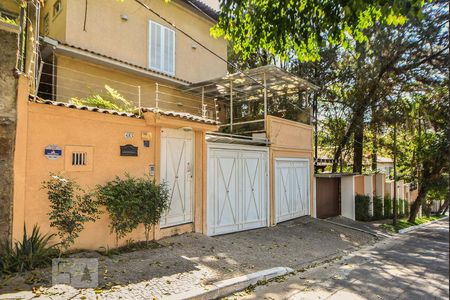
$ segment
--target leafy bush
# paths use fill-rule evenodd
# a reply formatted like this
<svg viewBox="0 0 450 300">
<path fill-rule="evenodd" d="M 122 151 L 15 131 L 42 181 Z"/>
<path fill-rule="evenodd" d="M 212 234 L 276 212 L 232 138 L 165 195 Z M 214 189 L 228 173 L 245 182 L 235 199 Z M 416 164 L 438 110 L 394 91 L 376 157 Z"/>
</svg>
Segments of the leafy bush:
<svg viewBox="0 0 450 300">
<path fill-rule="evenodd" d="M 407 200 L 404 200 L 405 210 L 405 216 L 408 217 L 410 212 L 410 206 Z"/>
<path fill-rule="evenodd" d="M 388 196 L 385 196 L 384 203 L 384 217 L 387 218 L 392 218 L 393 216 L 392 209 L 393 203 L 392 199 Z"/>
<path fill-rule="evenodd" d="M 36 224 L 33 228 L 30 236 L 27 235 L 25 224 L 24 227 L 24 231 L 22 241 L 15 242 L 13 246 L 7 241 L 0 241 L 0 276 L 3 274 L 9 274 L 15 272 L 22 272 L 28 270 L 32 270 L 38 267 L 42 267 L 50 264 L 52 258 L 58 256 L 58 251 L 55 245 L 49 245 L 50 240 L 56 235 L 52 234 L 49 235 L 45 234 L 41 234 L 38 226 Z"/>
<path fill-rule="evenodd" d="M 158 223 L 162 215 L 169 205 L 169 190 L 165 184 L 158 185 L 148 177 L 138 178 L 134 178 L 126 173 L 123 179 L 118 177 L 102 186 L 97 187 L 98 193 L 98 197 L 101 203 L 105 205 L 109 214 L 111 221 L 110 225 L 111 229 L 116 235 L 116 243 L 118 247 L 118 239 L 123 237 L 138 227 L 139 224 L 143 224 L 147 242 L 151 226 Z"/>
<path fill-rule="evenodd" d="M 363 221 L 368 221 L 370 220 L 369 211 L 370 200 L 369 196 L 363 195 L 359 195 L 359 194 L 355 196 L 355 216 L 356 220 Z"/>
<path fill-rule="evenodd" d="M 398 199 L 397 204 L 398 218 L 402 218 L 404 217 L 403 208 L 404 200 L 402 199 Z"/>
<path fill-rule="evenodd" d="M 84 223 L 91 221 L 95 221 L 98 217 L 98 204 L 93 198 L 92 193 L 86 193 L 74 180 L 65 178 L 63 176 L 50 173 L 51 178 L 42 183 L 43 188 L 47 189 L 48 198 L 50 202 L 51 211 L 49 213 L 50 225 L 58 230 L 58 235 L 61 240 L 61 246 L 65 251 L 71 246 L 84 228 Z"/>
<path fill-rule="evenodd" d="M 147 178 L 137 179 L 138 188 L 142 189 L 143 193 L 141 199 L 139 213 L 140 213 L 139 218 L 141 222 L 144 226 L 146 241 L 148 244 L 150 230 L 152 226 L 158 224 L 160 220 L 163 213 L 169 208 L 170 204 L 169 202 L 170 198 L 170 191 L 165 181 L 158 185 L 153 181 Z"/>
<path fill-rule="evenodd" d="M 137 108 L 130 102 L 123 97 L 120 93 L 109 86 L 105 85 L 106 92 L 101 94 L 97 94 L 91 95 L 83 98 L 79 98 L 73 97 L 68 101 L 76 105 L 83 105 L 118 111 L 132 112 L 136 112 Z"/>
<path fill-rule="evenodd" d="M 377 196 L 373 198 L 373 219 L 375 220 L 379 220 L 384 218 L 383 211 L 383 199 L 380 197 Z"/>
</svg>

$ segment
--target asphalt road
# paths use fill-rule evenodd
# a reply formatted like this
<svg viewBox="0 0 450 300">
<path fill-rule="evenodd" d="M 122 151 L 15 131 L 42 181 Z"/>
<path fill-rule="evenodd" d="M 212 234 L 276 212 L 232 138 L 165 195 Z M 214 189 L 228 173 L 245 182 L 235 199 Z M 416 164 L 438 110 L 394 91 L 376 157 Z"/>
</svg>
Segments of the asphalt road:
<svg viewBox="0 0 450 300">
<path fill-rule="evenodd" d="M 449 299 L 449 224 L 447 220 L 434 223 L 417 230 L 380 241 L 373 246 L 357 251 L 340 260 L 293 275 L 280 282 L 280 280 L 256 287 L 253 291 L 242 292 L 228 298 L 247 299 L 428 299 Z"/>
</svg>

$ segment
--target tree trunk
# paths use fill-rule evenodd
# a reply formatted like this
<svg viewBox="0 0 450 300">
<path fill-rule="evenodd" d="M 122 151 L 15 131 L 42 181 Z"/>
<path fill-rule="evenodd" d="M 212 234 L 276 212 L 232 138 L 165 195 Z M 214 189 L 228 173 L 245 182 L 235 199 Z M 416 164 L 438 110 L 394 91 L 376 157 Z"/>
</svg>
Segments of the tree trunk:
<svg viewBox="0 0 450 300">
<path fill-rule="evenodd" d="M 0 29 L 0 64 L 0 125 L 0 240 L 11 241 L 12 225 L 13 191 L 13 167 L 17 117 L 16 109 L 17 93 L 17 81 L 14 75 L 14 70 L 16 65 L 18 37 L 17 33 L 12 32 Z"/>
<path fill-rule="evenodd" d="M 409 218 L 409 222 L 413 223 L 415 220 L 423 203 L 428 192 L 428 190 L 427 185 L 421 185 L 418 195 L 416 199 L 411 207 L 410 215 Z"/>
<path fill-rule="evenodd" d="M 356 173 L 362 173 L 363 161 L 363 153 L 364 131 L 364 125 L 363 114 L 362 114 L 358 116 L 357 124 L 355 130 L 354 139 L 353 150 L 353 172 Z"/>
<path fill-rule="evenodd" d="M 440 215 L 444 213 L 444 210 L 445 212 L 448 208 L 449 202 L 448 198 L 447 200 L 445 200 L 443 204 L 440 207 L 438 211 L 439 216 Z"/>
</svg>

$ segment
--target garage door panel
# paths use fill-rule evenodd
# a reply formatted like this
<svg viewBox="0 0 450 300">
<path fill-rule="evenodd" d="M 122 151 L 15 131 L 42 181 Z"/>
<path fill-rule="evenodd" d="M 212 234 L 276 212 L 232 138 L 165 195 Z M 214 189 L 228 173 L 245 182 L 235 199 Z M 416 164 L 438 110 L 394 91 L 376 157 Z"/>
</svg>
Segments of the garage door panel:
<svg viewBox="0 0 450 300">
<path fill-rule="evenodd" d="M 282 221 L 289 218 L 290 212 L 292 210 L 291 205 L 292 205 L 290 200 L 292 197 L 292 195 L 290 179 L 292 178 L 290 168 L 284 166 L 280 166 L 280 168 L 277 168 L 276 181 L 276 187 L 277 193 L 276 191 L 278 201 L 277 204 L 277 211 L 278 221 Z"/>
<path fill-rule="evenodd" d="M 261 227 L 267 225 L 267 208 L 266 204 L 267 200 L 266 160 L 267 152 L 263 151 L 258 151 L 235 149 L 210 148 L 209 152 L 208 167 L 208 235 L 214 235 Z"/>
<path fill-rule="evenodd" d="M 309 163 L 307 160 L 289 159 L 275 159 L 275 183 L 276 221 L 280 222 L 310 214 L 309 201 L 310 196 L 309 189 Z"/>
<path fill-rule="evenodd" d="M 265 213 L 266 209 L 264 198 L 265 184 L 264 176 L 265 170 L 265 160 L 260 153 L 244 153 L 241 158 L 242 174 L 242 214 L 243 212 L 242 221 L 243 224 L 252 224 L 264 222 L 266 221 Z M 262 224 L 263 227 L 266 224 Z"/>
<path fill-rule="evenodd" d="M 238 207 L 237 198 L 238 188 L 236 175 L 237 163 L 237 157 L 232 153 L 228 153 L 224 158 L 217 158 L 217 172 L 216 176 L 217 180 L 217 190 L 216 194 L 217 196 L 215 204 L 216 208 L 215 227 L 233 227 L 236 223 L 238 219 Z"/>
</svg>

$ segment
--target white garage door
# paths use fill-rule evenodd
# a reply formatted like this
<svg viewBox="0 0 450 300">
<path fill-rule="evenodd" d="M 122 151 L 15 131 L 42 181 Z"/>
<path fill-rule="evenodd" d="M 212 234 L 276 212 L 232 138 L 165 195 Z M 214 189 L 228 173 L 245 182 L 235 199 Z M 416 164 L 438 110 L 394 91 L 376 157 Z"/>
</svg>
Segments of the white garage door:
<svg viewBox="0 0 450 300">
<path fill-rule="evenodd" d="M 265 147 L 252 147 L 240 145 L 224 145 L 210 144 L 208 148 L 208 182 L 207 217 L 208 235 L 216 235 L 257 228 L 267 226 L 267 204 L 268 200 L 267 171 L 267 151 Z"/>
<path fill-rule="evenodd" d="M 281 158 L 277 158 L 275 161 L 275 191 L 276 213 L 276 221 L 280 222 L 310 214 L 310 209 L 309 172 L 309 162 L 305 159 Z"/>
<path fill-rule="evenodd" d="M 170 189 L 170 207 L 167 213 L 161 219 L 160 224 L 161 228 L 192 222 L 193 220 L 193 172 L 193 145 L 194 135 L 192 131 L 185 131 L 181 129 L 173 129 L 163 128 L 161 131 L 161 153 L 160 157 L 161 165 L 160 176 L 161 180 L 167 182 Z"/>
</svg>

